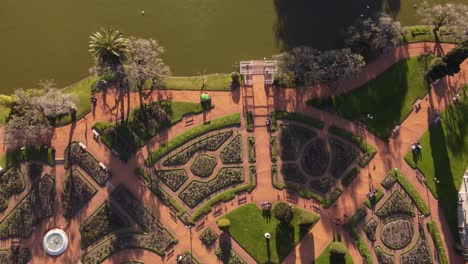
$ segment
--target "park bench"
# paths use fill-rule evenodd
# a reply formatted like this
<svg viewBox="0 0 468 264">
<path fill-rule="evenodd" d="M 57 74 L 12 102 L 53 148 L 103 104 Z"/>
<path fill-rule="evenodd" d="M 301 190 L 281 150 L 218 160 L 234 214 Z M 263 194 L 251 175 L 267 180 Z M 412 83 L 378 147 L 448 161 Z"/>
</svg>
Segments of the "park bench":
<svg viewBox="0 0 468 264">
<path fill-rule="evenodd" d="M 86 150 L 86 145 L 81 142 L 79 142 L 80 149 L 81 148 L 84 150 Z"/>
<path fill-rule="evenodd" d="M 93 138 L 99 142 L 100 134 L 94 129 L 92 129 L 93 137 Z"/>
<path fill-rule="evenodd" d="M 107 171 L 107 167 L 101 162 L 99 162 L 99 166 L 105 171 Z"/>
</svg>

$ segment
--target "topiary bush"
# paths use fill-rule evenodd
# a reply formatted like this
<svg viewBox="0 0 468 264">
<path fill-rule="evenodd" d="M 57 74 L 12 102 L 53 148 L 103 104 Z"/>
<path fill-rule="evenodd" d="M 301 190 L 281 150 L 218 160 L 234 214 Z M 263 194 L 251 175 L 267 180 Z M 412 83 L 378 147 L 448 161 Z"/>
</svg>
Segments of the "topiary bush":
<svg viewBox="0 0 468 264">
<path fill-rule="evenodd" d="M 176 192 L 184 183 L 188 178 L 187 174 L 185 170 L 186 169 L 175 169 L 173 170 L 155 170 L 155 175 L 166 185 L 174 192 Z"/>
<path fill-rule="evenodd" d="M 400 191 L 396 190 L 388 199 L 377 211 L 376 214 L 378 216 L 382 219 L 384 219 L 391 216 L 404 215 L 414 217 L 415 215 L 414 211 L 411 205 L 407 199 L 402 195 Z"/>
<path fill-rule="evenodd" d="M 294 216 L 293 210 L 291 205 L 287 204 L 288 203 L 279 202 L 274 206 L 273 211 L 275 218 L 284 224 L 289 224 L 293 218 Z"/>
<path fill-rule="evenodd" d="M 207 228 L 206 228 L 204 232 L 200 235 L 200 239 L 205 246 L 211 246 L 218 238 L 218 236 L 214 230 L 209 227 Z"/>
<path fill-rule="evenodd" d="M 228 230 L 231 224 L 230 220 L 226 218 L 222 218 L 217 221 L 218 228 L 224 231 Z"/>
<path fill-rule="evenodd" d="M 346 255 L 347 251 L 347 250 L 346 246 L 342 243 L 337 241 L 334 241 L 330 246 L 330 254 L 342 255 Z"/>
<path fill-rule="evenodd" d="M 217 164 L 216 158 L 212 156 L 204 154 L 199 154 L 195 159 L 190 169 L 193 174 L 200 177 L 205 178 L 209 177 L 213 172 Z"/>
<path fill-rule="evenodd" d="M 242 163 L 242 154 L 241 143 L 242 139 L 240 134 L 239 134 L 221 151 L 220 155 L 221 161 L 225 164 Z"/>
</svg>

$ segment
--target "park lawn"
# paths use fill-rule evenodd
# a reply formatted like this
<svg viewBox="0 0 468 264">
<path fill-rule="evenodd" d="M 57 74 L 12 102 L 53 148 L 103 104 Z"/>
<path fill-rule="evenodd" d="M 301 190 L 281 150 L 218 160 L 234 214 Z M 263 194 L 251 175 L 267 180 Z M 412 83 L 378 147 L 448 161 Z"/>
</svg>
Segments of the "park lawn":
<svg viewBox="0 0 468 264">
<path fill-rule="evenodd" d="M 7 119 L 10 113 L 11 109 L 12 108 L 2 105 L 0 105 L 0 124 L 4 124 L 6 123 L 6 119 Z"/>
<path fill-rule="evenodd" d="M 325 99 L 312 99 L 308 101 L 309 105 L 323 109 L 332 109 L 345 118 L 352 120 L 363 120 L 374 134 L 383 139 L 387 139 L 395 125 L 400 124 L 412 111 L 415 100 L 422 97 L 426 94 L 428 86 L 425 77 L 425 72 L 432 58 L 432 55 L 424 55 L 400 61 L 393 65 L 379 76 L 361 87 L 349 93 Z M 372 119 L 366 118 L 369 113 L 373 118 Z"/>
<path fill-rule="evenodd" d="M 279 222 L 272 214 L 269 220 L 262 215 L 262 210 L 252 203 L 238 208 L 222 217 L 230 219 L 231 224 L 229 231 L 230 235 L 259 263 L 274 263 L 280 263 L 302 239 L 305 234 L 301 232 L 298 223 L 299 215 L 303 213 L 312 214 L 316 219 L 315 223 L 319 220 L 318 216 L 309 212 L 304 211 L 294 207 L 294 217 L 291 223 L 290 227 L 279 227 Z M 271 236 L 269 250 L 264 235 L 267 231 Z M 270 252 L 270 260 L 268 257 L 268 252 Z"/>
<path fill-rule="evenodd" d="M 165 79 L 165 89 L 170 90 L 202 90 L 202 82 L 199 76 L 190 76 L 186 77 L 176 76 L 170 76 Z M 231 78 L 230 74 L 222 73 L 213 74 L 205 75 L 205 90 L 212 91 L 228 91 L 231 89 L 230 86 Z"/>
<path fill-rule="evenodd" d="M 315 260 L 314 264 L 352 264 L 354 263 L 350 254 L 347 252 L 343 259 L 337 259 L 330 256 L 330 247 L 333 242 L 329 244 Z"/>
<path fill-rule="evenodd" d="M 172 119 L 172 123 L 176 123 L 182 120 L 182 118 L 186 115 L 190 113 L 197 114 L 203 112 L 204 110 L 201 104 L 199 103 L 187 102 L 172 101 L 170 104 L 171 111 L 170 115 Z"/>
<path fill-rule="evenodd" d="M 80 81 L 65 88 L 61 90 L 64 93 L 70 93 L 75 94 L 78 100 L 77 107 L 76 120 L 78 120 L 87 114 L 91 111 L 91 97 L 92 93 L 91 90 L 93 85 L 98 78 L 91 76 Z M 56 119 L 55 126 L 61 126 L 69 124 L 72 120 L 70 115 L 65 115 Z"/>
<path fill-rule="evenodd" d="M 429 128 L 419 141 L 422 147 L 421 157 L 414 159 L 411 150 L 406 154 L 405 159 L 413 168 L 418 168 L 424 176 L 424 182 L 433 195 L 441 201 L 450 227 L 455 237 L 458 237 L 456 228 L 457 226 L 456 209 L 458 198 L 458 192 L 461 185 L 463 175 L 468 165 L 468 100 L 466 99 L 467 85 L 462 93 L 461 91 L 462 96 L 459 104 L 449 106 L 441 115 L 442 122 Z M 434 182 L 436 177 L 439 181 L 439 183 Z"/>
</svg>

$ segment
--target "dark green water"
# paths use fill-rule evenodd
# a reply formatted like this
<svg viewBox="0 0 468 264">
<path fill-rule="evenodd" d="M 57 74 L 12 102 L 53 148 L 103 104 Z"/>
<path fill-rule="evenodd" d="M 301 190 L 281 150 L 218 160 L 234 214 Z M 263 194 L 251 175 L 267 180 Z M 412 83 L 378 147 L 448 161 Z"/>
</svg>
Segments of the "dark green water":
<svg viewBox="0 0 468 264">
<path fill-rule="evenodd" d="M 309 45 L 319 48 L 335 47 L 340 45 L 340 36 L 345 28 L 362 14 L 366 16 L 376 10 L 391 9 L 405 24 L 417 22 L 418 18 L 412 16 L 414 0 L 401 3 L 397 0 L 354 0 L 220 0 L 84 0 L 77 1 L 61 0 L 27 1 L 3 0 L 0 10 L 0 31 L 1 35 L 0 48 L 0 93 L 10 93 L 13 89 L 21 87 L 26 88 L 34 87 L 40 80 L 55 78 L 60 86 L 65 86 L 87 76 L 89 67 L 93 64 L 88 52 L 88 36 L 100 26 L 111 25 L 124 32 L 127 36 L 148 37 L 156 38 L 166 49 L 165 60 L 175 75 L 193 75 L 199 72 L 228 72 L 234 70 L 238 60 L 269 57 L 282 49 L 302 45 Z M 145 15 L 141 15 L 140 10 L 145 10 Z"/>
</svg>

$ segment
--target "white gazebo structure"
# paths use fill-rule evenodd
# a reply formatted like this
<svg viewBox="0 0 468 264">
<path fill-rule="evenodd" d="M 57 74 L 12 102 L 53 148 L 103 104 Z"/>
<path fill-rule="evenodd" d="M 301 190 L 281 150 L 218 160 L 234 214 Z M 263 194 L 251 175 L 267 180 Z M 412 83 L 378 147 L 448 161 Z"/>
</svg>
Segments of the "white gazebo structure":
<svg viewBox="0 0 468 264">
<path fill-rule="evenodd" d="M 252 75 L 265 75 L 265 84 L 270 85 L 273 83 L 277 69 L 277 60 L 269 60 L 263 59 L 265 60 L 260 60 L 240 61 L 240 67 L 239 71 L 243 78 L 244 86 L 252 86 L 253 84 L 252 79 Z"/>
<path fill-rule="evenodd" d="M 48 231 L 44 237 L 43 240 L 43 247 L 47 254 L 51 255 L 52 256 L 57 256 L 62 254 L 67 249 L 68 243 L 68 238 L 65 232 L 61 229 L 53 229 L 49 231 Z"/>
<path fill-rule="evenodd" d="M 467 215 L 468 209 L 468 167 L 463 177 L 463 179 L 458 195 L 457 216 L 458 228 L 458 232 L 460 237 L 460 241 L 462 248 L 463 253 L 465 260 L 468 260 L 468 213 Z"/>
</svg>

